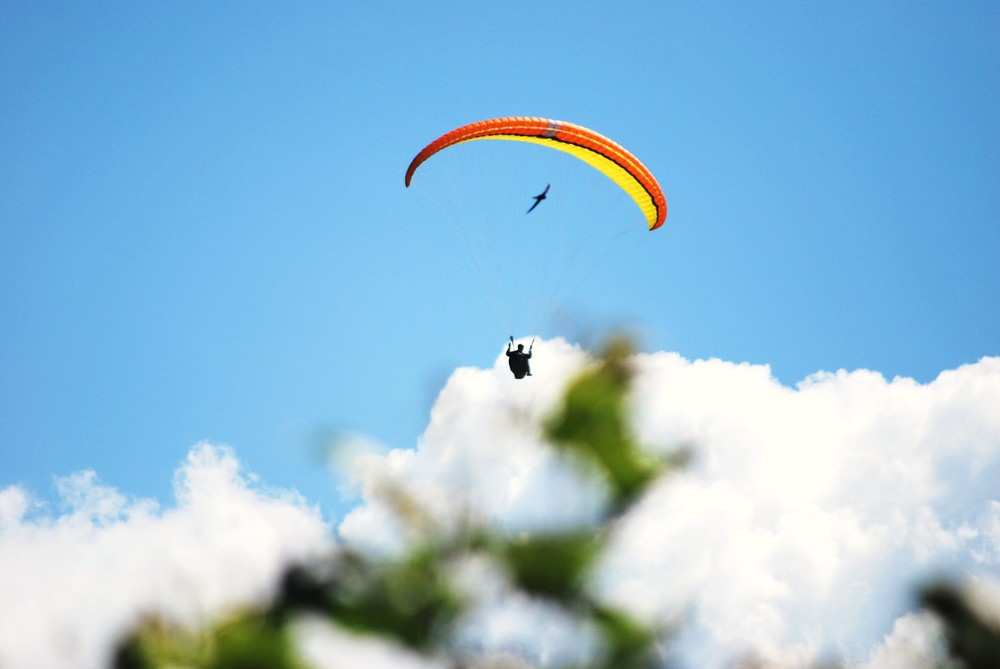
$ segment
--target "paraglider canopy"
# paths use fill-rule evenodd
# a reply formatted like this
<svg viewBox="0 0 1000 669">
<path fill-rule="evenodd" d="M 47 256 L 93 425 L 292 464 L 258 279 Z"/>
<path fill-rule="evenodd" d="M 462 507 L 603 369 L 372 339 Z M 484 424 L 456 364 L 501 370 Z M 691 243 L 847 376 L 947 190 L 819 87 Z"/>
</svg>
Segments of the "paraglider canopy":
<svg viewBox="0 0 1000 669">
<path fill-rule="evenodd" d="M 473 140 L 487 139 L 532 142 L 560 150 L 579 158 L 605 174 L 623 189 L 636 203 L 643 212 L 650 230 L 658 229 L 665 221 L 667 214 L 667 204 L 661 188 L 649 170 L 633 155 L 617 143 L 587 128 L 568 122 L 536 117 L 502 117 L 469 124 L 448 132 L 429 144 L 414 157 L 406 171 L 405 183 L 408 188 L 418 167 L 437 152 L 454 145 Z"/>
</svg>

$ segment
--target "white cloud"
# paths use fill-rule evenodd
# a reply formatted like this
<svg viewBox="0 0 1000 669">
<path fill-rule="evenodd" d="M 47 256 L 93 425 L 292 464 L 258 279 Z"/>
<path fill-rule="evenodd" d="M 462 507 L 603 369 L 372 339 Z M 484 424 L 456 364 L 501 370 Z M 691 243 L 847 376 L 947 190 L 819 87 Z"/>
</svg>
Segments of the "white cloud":
<svg viewBox="0 0 1000 669">
<path fill-rule="evenodd" d="M 329 530 L 316 511 L 294 492 L 267 490 L 253 484 L 229 449 L 203 444 L 193 449 L 174 477 L 176 507 L 162 509 L 152 500 L 134 499 L 100 483 L 94 472 L 81 472 L 57 479 L 57 490 L 68 511 L 56 516 L 28 512 L 33 503 L 27 492 L 15 486 L 0 491 L 0 646 L 0 667 L 104 667 L 115 638 L 145 612 L 157 612 L 182 622 L 196 623 L 225 608 L 265 597 L 286 561 L 313 553 L 331 543 Z"/>
<path fill-rule="evenodd" d="M 0 491 L 0 531 L 13 527 L 20 523 L 29 506 L 29 498 L 27 493 L 21 488 L 17 486 L 11 486 Z"/>
<path fill-rule="evenodd" d="M 918 580 L 944 573 L 963 575 L 981 609 L 1000 619 L 1000 366 L 995 357 L 943 373 L 928 385 L 863 371 L 816 374 L 791 389 L 774 380 L 767 366 L 686 360 L 673 353 L 636 356 L 635 430 L 652 450 L 693 447 L 696 459 L 685 471 L 662 482 L 615 528 L 613 546 L 594 586 L 637 613 L 685 621 L 674 644 L 678 666 L 720 667 L 739 657 L 759 657 L 786 667 L 839 655 L 859 669 L 929 666 L 940 646 L 934 619 L 911 613 Z M 0 492 L 0 667 L 102 667 L 114 638 L 143 612 L 154 611 L 194 624 L 230 607 L 265 597 L 284 561 L 329 548 L 333 541 L 318 512 L 293 492 L 265 490 L 225 448 L 202 445 L 193 449 L 174 477 L 176 503 L 167 508 L 105 486 L 93 472 L 77 472 L 56 481 L 65 512 L 55 514 L 17 485 Z M 536 342 L 532 378 L 514 381 L 501 354 L 492 369 L 457 369 L 437 399 L 427 429 L 414 450 L 353 452 L 362 502 L 339 527 L 343 540 L 371 547 L 391 547 L 399 533 L 378 494 L 392 480 L 444 525 L 470 513 L 511 531 L 594 522 L 601 512 L 602 487 L 556 458 L 542 442 L 537 421 L 553 412 L 567 381 L 589 361 L 583 351 L 561 340 Z M 537 602 L 519 599 L 498 585 L 486 590 L 460 641 L 470 648 L 490 650 L 514 667 L 519 655 L 543 664 L 573 659 L 587 635 Z M 436 666 L 440 663 L 379 642 L 348 637 L 306 621 L 297 628 L 307 654 L 321 666 L 338 666 L 336 658 L 364 658 L 366 666 Z"/>
<path fill-rule="evenodd" d="M 928 613 L 922 612 L 902 615 L 894 624 L 891 632 L 858 669 L 935 669 L 942 666 L 941 660 L 945 657 L 945 653 L 940 622 Z"/>
<path fill-rule="evenodd" d="M 696 457 L 690 468 L 660 485 L 622 522 L 597 584 L 608 597 L 640 613 L 686 620 L 678 645 L 680 661 L 698 667 L 717 667 L 746 654 L 788 665 L 837 656 L 870 669 L 897 667 L 902 640 L 928 628 L 908 618 L 920 578 L 943 573 L 1000 573 L 1000 370 L 1000 358 L 990 358 L 943 373 L 928 385 L 903 378 L 888 380 L 873 371 L 818 373 L 792 388 L 775 381 L 768 367 L 715 360 L 689 361 L 673 353 L 636 355 L 635 428 L 645 444 L 660 451 L 691 445 Z M 515 382 L 500 355 L 492 369 L 457 369 L 436 401 L 429 426 L 416 448 L 368 458 L 363 479 L 370 483 L 389 477 L 404 484 L 436 517 L 448 517 L 450 508 L 470 508 L 500 526 L 515 528 L 588 522 L 601 508 L 595 486 L 576 487 L 576 474 L 562 466 L 542 444 L 534 423 L 553 409 L 567 380 L 587 361 L 584 353 L 560 340 L 535 343 L 534 377 Z M 395 533 L 368 487 L 362 504 L 339 527 L 345 541 L 362 543 L 374 536 L 383 544 Z"/>
</svg>

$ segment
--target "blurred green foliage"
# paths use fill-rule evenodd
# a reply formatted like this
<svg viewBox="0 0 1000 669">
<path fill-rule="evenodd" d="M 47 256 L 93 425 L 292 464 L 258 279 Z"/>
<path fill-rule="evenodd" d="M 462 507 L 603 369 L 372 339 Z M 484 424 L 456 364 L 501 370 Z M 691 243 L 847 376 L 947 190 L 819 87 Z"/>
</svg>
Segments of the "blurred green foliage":
<svg viewBox="0 0 1000 669">
<path fill-rule="evenodd" d="M 920 600 L 924 607 L 935 614 L 942 623 L 950 662 L 944 669 L 1000 669 L 1000 627 L 995 619 L 991 622 L 985 613 L 977 609 L 968 596 L 961 588 L 952 583 L 943 581 L 928 584 L 921 591 Z"/>
<path fill-rule="evenodd" d="M 548 438 L 557 446 L 570 451 L 597 466 L 610 486 L 614 508 L 619 511 L 631 504 L 662 471 L 664 463 L 649 460 L 631 434 L 628 422 L 627 400 L 631 377 L 630 360 L 632 349 L 630 342 L 623 338 L 614 338 L 606 347 L 602 363 L 587 371 L 566 389 L 562 410 L 550 418 L 545 425 Z"/>
<path fill-rule="evenodd" d="M 635 440 L 629 427 L 628 394 L 630 389 L 632 344 L 623 337 L 609 341 L 601 356 L 567 387 L 562 404 L 542 425 L 548 441 L 572 460 L 598 472 L 607 485 L 612 503 L 597 527 L 511 536 L 480 524 L 446 532 L 436 526 L 428 513 L 403 488 L 388 486 L 380 494 L 416 538 L 404 554 L 393 558 L 377 557 L 346 548 L 313 563 L 292 565 L 286 570 L 269 605 L 243 611 L 203 629 L 189 630 L 154 617 L 145 621 L 120 642 L 113 660 L 114 669 L 308 669 L 293 639 L 291 624 L 304 617 L 324 619 L 341 629 L 382 639 L 455 668 L 509 666 L 488 657 L 469 658 L 470 648 L 460 646 L 457 632 L 473 604 L 455 581 L 456 565 L 471 558 L 487 561 L 508 578 L 512 592 L 549 603 L 586 629 L 594 630 L 599 640 L 585 666 L 594 669 L 642 669 L 666 665 L 659 649 L 668 634 L 597 598 L 589 588 L 591 570 L 605 550 L 612 522 L 639 500 L 650 485 L 670 469 L 683 464 L 683 455 L 672 460 L 652 458 Z M 938 583 L 922 591 L 922 604 L 942 619 L 949 655 L 940 669 L 1000 669 L 1000 633 L 969 605 L 956 587 Z M 763 669 L 764 665 L 746 660 L 741 666 Z"/>
<path fill-rule="evenodd" d="M 159 669 L 187 667 L 210 669 L 308 669 L 308 665 L 300 661 L 291 643 L 285 627 L 275 624 L 261 611 L 245 611 L 204 630 L 190 630 L 170 625 L 157 618 L 149 619 L 118 646 L 113 661 L 115 669 Z"/>
<path fill-rule="evenodd" d="M 453 591 L 447 571 L 448 556 L 430 544 L 414 551 L 400 560 L 383 562 L 346 549 L 321 566 L 295 565 L 287 571 L 272 612 L 275 621 L 279 626 L 298 613 L 310 611 L 327 616 L 332 621 L 349 630 L 378 634 L 419 651 L 432 651 L 439 636 L 453 623 L 463 607 L 463 600 Z"/>
<path fill-rule="evenodd" d="M 584 585 L 586 576 L 601 547 L 601 541 L 591 533 L 581 532 L 560 533 L 519 537 L 502 543 L 501 556 L 512 574 L 515 584 L 526 592 L 534 595 L 552 598 L 565 603 L 573 602 Z"/>
</svg>

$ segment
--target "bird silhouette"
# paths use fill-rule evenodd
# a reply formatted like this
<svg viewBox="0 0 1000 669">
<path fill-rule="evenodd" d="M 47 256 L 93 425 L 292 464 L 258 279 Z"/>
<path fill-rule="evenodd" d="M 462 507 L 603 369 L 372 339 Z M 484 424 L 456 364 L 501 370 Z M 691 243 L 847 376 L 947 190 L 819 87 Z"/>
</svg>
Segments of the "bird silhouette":
<svg viewBox="0 0 1000 669">
<path fill-rule="evenodd" d="M 548 183 L 542 193 L 534 197 L 535 202 L 533 204 L 527 211 L 526 213 L 530 213 L 542 200 L 546 199 L 546 195 L 549 189 L 550 185 Z"/>
</svg>

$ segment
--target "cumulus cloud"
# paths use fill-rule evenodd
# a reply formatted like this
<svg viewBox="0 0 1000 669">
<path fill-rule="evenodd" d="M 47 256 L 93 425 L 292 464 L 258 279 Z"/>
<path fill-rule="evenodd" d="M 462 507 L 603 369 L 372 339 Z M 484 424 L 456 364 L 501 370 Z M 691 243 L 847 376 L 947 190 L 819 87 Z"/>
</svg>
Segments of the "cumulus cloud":
<svg viewBox="0 0 1000 669">
<path fill-rule="evenodd" d="M 197 624 L 232 606 L 266 598 L 283 564 L 330 546 L 330 531 L 317 512 L 295 492 L 265 489 L 243 470 L 231 449 L 204 444 L 193 449 L 174 477 L 176 505 L 165 509 L 153 500 L 133 498 L 100 482 L 94 471 L 79 472 L 57 479 L 57 490 L 66 512 L 54 514 L 16 485 L 0 491 L 0 603 L 0 667 L 104 667 L 116 638 L 144 613 L 154 612 L 182 623 Z"/>
<path fill-rule="evenodd" d="M 885 638 L 870 654 L 868 659 L 858 669 L 935 669 L 941 666 L 945 655 L 941 626 L 937 618 L 926 612 L 905 614 L 896 620 L 891 631 Z"/>
<path fill-rule="evenodd" d="M 817 373 L 791 388 L 776 381 L 767 366 L 711 360 L 691 361 L 671 352 L 635 356 L 634 430 L 653 451 L 692 447 L 694 463 L 656 487 L 617 527 L 613 546 L 595 584 L 608 598 L 645 616 L 684 621 L 676 646 L 680 666 L 721 667 L 738 657 L 758 657 L 784 667 L 835 657 L 869 669 L 919 665 L 903 648 L 929 661 L 937 645 L 935 625 L 913 615 L 914 589 L 921 579 L 942 573 L 998 575 L 1000 564 L 1000 359 L 990 358 L 943 373 L 927 385 L 866 370 Z M 542 443 L 536 421 L 552 411 L 566 382 L 588 362 L 585 353 L 560 339 L 535 344 L 534 376 L 519 382 L 511 378 L 502 354 L 492 369 L 457 369 L 443 389 L 416 449 L 368 456 L 361 474 L 362 503 L 339 527 L 345 542 L 387 544 L 397 534 L 374 489 L 386 478 L 400 483 L 437 518 L 447 518 L 458 508 L 510 529 L 591 523 L 601 509 L 601 490 L 556 459 Z"/>
<path fill-rule="evenodd" d="M 670 352 L 635 356 L 634 430 L 652 452 L 692 448 L 693 463 L 659 483 L 613 528 L 611 548 L 593 583 L 604 597 L 641 615 L 682 623 L 670 647 L 676 666 L 714 669 L 742 657 L 760 658 L 780 668 L 837 657 L 858 669 L 931 667 L 942 651 L 937 620 L 914 610 L 915 585 L 926 578 L 949 573 L 963 579 L 978 607 L 1000 621 L 1000 379 L 1000 359 L 993 357 L 943 373 L 926 385 L 865 370 L 818 373 L 789 388 L 775 380 L 766 366 L 688 359 Z M 175 500 L 169 507 L 106 486 L 93 471 L 75 472 L 56 480 L 62 511 L 55 512 L 19 486 L 0 491 L 0 667 L 103 667 L 113 640 L 144 612 L 156 612 L 183 623 L 204 623 L 229 607 L 264 600 L 284 562 L 330 549 L 333 540 L 318 511 L 294 492 L 267 489 L 241 467 L 232 450 L 205 444 L 194 448 L 174 476 Z M 338 527 L 341 541 L 390 552 L 401 540 L 385 490 L 395 485 L 434 522 L 444 525 L 472 516 L 511 531 L 582 526 L 600 519 L 605 495 L 600 482 L 562 461 L 544 443 L 537 424 L 554 410 L 568 381 L 591 361 L 583 350 L 562 340 L 536 341 L 532 378 L 514 381 L 501 354 L 491 369 L 456 369 L 436 400 L 427 428 L 414 449 L 351 451 L 360 503 Z M 461 631 L 460 643 L 520 666 L 520 657 L 543 665 L 579 660 L 589 634 L 541 603 L 515 595 L 503 582 L 475 573 L 482 600 Z M 295 628 L 307 656 L 319 666 L 438 666 L 440 662 L 305 620 Z"/>
</svg>

